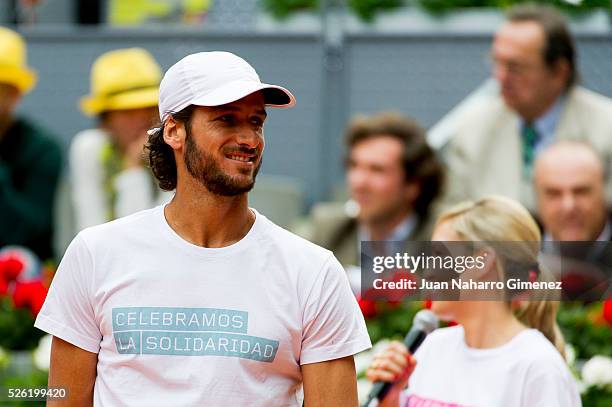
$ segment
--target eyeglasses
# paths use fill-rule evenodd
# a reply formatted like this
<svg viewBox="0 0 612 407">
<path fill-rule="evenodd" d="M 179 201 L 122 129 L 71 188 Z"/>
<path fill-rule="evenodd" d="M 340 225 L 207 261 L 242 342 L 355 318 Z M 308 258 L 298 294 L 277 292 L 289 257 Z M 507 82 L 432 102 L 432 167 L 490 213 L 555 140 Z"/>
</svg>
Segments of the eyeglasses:
<svg viewBox="0 0 612 407">
<path fill-rule="evenodd" d="M 495 70 L 499 68 L 503 68 L 509 75 L 516 76 L 523 76 L 534 70 L 539 68 L 539 66 L 532 64 L 528 64 L 510 60 L 503 60 L 494 56 L 490 54 L 486 56 L 486 60 L 488 64 L 491 68 Z"/>
</svg>

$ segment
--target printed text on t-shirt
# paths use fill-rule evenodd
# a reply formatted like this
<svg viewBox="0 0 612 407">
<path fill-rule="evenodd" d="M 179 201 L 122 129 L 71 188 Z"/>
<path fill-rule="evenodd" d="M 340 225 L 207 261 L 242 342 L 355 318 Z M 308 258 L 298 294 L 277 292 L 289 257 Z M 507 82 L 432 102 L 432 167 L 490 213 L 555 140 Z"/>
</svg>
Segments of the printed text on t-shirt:
<svg viewBox="0 0 612 407">
<path fill-rule="evenodd" d="M 112 309 L 113 333 L 117 350 L 121 354 L 200 356 L 216 356 L 235 357 L 265 362 L 272 362 L 278 349 L 279 341 L 247 335 L 248 323 L 248 313 L 244 311 L 212 308 L 148 307 L 124 307 Z"/>
</svg>

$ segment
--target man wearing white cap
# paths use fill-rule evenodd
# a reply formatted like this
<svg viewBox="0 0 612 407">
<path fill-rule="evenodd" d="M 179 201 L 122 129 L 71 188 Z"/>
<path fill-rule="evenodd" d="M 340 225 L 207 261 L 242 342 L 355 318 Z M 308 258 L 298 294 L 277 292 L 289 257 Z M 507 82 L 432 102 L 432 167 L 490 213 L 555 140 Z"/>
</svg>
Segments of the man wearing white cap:
<svg viewBox="0 0 612 407">
<path fill-rule="evenodd" d="M 247 192 L 253 187 L 264 149 L 263 125 L 266 118 L 265 106 L 290 107 L 296 102 L 292 94 L 282 87 L 261 83 L 256 72 L 245 60 L 227 52 L 204 52 L 187 56 L 168 70 L 161 83 L 159 104 L 161 127 L 151 130 L 148 145 L 151 167 L 162 189 L 177 189 L 171 203 L 80 232 L 68 248 L 35 326 L 54 335 L 49 385 L 69 387 L 68 405 L 131 406 L 300 406 L 303 400 L 307 406 L 353 406 L 357 405 L 354 354 L 371 347 L 365 325 L 341 266 L 331 253 L 280 228 L 248 206 Z"/>
</svg>

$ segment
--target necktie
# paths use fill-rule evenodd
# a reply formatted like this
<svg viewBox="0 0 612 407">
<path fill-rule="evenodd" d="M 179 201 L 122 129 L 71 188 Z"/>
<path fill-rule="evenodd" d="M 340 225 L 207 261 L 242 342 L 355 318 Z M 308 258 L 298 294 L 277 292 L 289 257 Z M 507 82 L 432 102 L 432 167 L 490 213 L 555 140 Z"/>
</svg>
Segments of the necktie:
<svg viewBox="0 0 612 407">
<path fill-rule="evenodd" d="M 539 138 L 537 131 L 534 126 L 527 125 L 523 127 L 521 138 L 522 136 L 522 147 L 523 167 L 526 173 L 530 173 L 533 164 L 535 153 L 535 148 Z"/>
</svg>

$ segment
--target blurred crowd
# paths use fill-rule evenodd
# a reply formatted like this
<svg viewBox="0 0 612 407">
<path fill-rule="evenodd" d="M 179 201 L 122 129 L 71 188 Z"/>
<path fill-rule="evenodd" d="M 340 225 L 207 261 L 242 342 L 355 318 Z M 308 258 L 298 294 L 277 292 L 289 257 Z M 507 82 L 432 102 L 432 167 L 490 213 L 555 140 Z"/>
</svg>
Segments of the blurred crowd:
<svg viewBox="0 0 612 407">
<path fill-rule="evenodd" d="M 612 291 L 610 285 L 612 226 L 612 99 L 581 86 L 576 46 L 564 17 L 551 7 L 524 4 L 511 9 L 493 37 L 489 55 L 492 76 L 498 85 L 496 93 L 479 96 L 452 124 L 452 135 L 444 146 L 434 148 L 419 119 L 391 111 L 351 117 L 344 132 L 344 165 L 347 195 L 334 201 L 314 203 L 308 214 L 290 227 L 295 233 L 332 251 L 345 269 L 363 315 L 371 321 L 377 317 L 377 301 L 361 296 L 362 241 L 373 241 L 377 257 L 412 251 L 414 241 L 446 240 L 498 242 L 508 240 L 536 243 L 520 276 L 524 280 L 546 281 L 548 264 L 540 269 L 542 259 L 559 257 L 561 242 L 586 242 L 586 246 L 575 246 L 569 259 L 572 268 L 550 270 L 564 285 L 563 300 L 579 300 L 573 305 L 585 309 L 606 299 L 602 317 L 612 326 Z M 66 242 L 58 240 L 57 235 L 73 237 L 81 230 L 169 202 L 173 197 L 157 170 L 154 178 L 148 160 L 154 161 L 154 136 L 159 125 L 158 104 L 162 67 L 144 48 L 115 49 L 98 56 L 91 67 L 89 92 L 77 102 L 81 112 L 96 124 L 73 135 L 66 155 L 57 136 L 16 109 L 37 83 L 36 71 L 27 62 L 27 43 L 17 32 L 0 26 L 0 311 L 0 345 L 8 349 L 31 349 L 42 332 L 20 319 L 3 296 L 10 292 L 15 309 L 29 307 L 35 316 L 41 309 L 58 261 L 63 257 Z M 437 399 L 456 399 L 455 391 L 483 385 L 469 399 L 509 394 L 508 401 L 522 395 L 525 405 L 541 405 L 533 400 L 547 400 L 547 405 L 580 405 L 566 362 L 573 364 L 557 321 L 573 328 L 568 338 L 581 358 L 609 354 L 609 325 L 558 318 L 558 301 L 527 301 L 521 292 L 510 301 L 429 301 L 434 313 L 460 327 L 437 330 L 420 350 L 419 362 L 423 367 L 411 379 L 410 395 L 435 395 Z M 391 372 L 398 389 L 404 386 L 416 363 L 402 344 L 392 343 L 361 371 L 371 381 L 387 380 Z M 144 14 L 117 13 L 129 22 L 164 14 L 149 8 Z M 203 0 L 176 1 L 201 13 L 211 2 Z M 471 350 L 496 351 L 492 358 L 468 359 Z M 386 297 L 387 310 L 405 311 L 401 302 Z M 372 340 L 393 335 L 368 326 Z M 59 205 L 68 208 L 70 222 L 60 219 Z M 512 370 L 523 362 L 540 370 Z M 590 379 L 583 369 L 584 387 L 598 382 Z M 395 392 L 395 406 L 409 396 Z M 408 313 L 399 316 L 402 334 Z M 391 325 L 390 319 L 380 318 L 380 325 Z M 274 214 L 254 205 L 264 216 Z M 549 382 L 541 383 L 532 377 L 546 377 Z M 525 325 L 533 329 L 519 337 Z M 507 276 L 517 275 L 510 264 Z M 3 379 L 0 346 L 0 385 Z M 515 309 L 515 299 L 526 303 Z M 583 390 L 583 405 L 590 405 Z"/>
<path fill-rule="evenodd" d="M 490 97 L 482 97 L 457 123 L 449 143 L 436 152 L 427 145 L 425 132 L 413 119 L 390 113 L 353 118 L 346 131 L 346 180 L 351 199 L 348 204 L 316 204 L 312 211 L 311 222 L 299 232 L 333 251 L 348 270 L 358 270 L 360 241 L 388 241 L 387 253 L 397 252 L 411 240 L 429 240 L 432 226 L 441 210 L 464 200 L 475 200 L 492 194 L 506 196 L 522 203 L 538 221 L 544 241 L 609 241 L 612 237 L 609 214 L 612 185 L 609 180 L 612 151 L 612 100 L 581 86 L 574 41 L 563 17 L 552 8 L 526 5 L 510 9 L 506 22 L 495 32 L 490 53 L 492 75 L 499 85 L 499 93 Z"/>
<path fill-rule="evenodd" d="M 346 127 L 344 156 L 349 201 L 315 203 L 307 220 L 297 225 L 294 231 L 333 251 L 348 271 L 358 266 L 360 240 L 388 241 L 388 253 L 399 250 L 410 240 L 429 240 L 436 215 L 451 204 L 492 194 L 503 195 L 523 203 L 538 220 L 545 241 L 609 241 L 612 237 L 609 213 L 612 185 L 608 177 L 612 163 L 612 99 L 581 86 L 574 40 L 563 17 L 552 8 L 526 5 L 511 9 L 505 22 L 495 33 L 490 50 L 491 73 L 499 85 L 499 94 L 482 98 L 456 124 L 452 138 L 440 151 L 429 146 L 426 133 L 417 120 L 392 112 L 353 117 Z M 0 28 L 0 216 L 0 246 L 20 245 L 31 249 L 40 259 L 61 258 L 62 253 L 53 253 L 54 205 L 63 166 L 68 163 L 74 234 L 80 230 L 169 201 L 173 193 L 162 192 L 153 180 L 144 151 L 148 130 L 156 125 L 158 89 L 162 70 L 150 53 L 141 48 L 119 49 L 100 55 L 91 68 L 90 93 L 78 102 L 83 113 L 97 119 L 95 128 L 85 129 L 74 136 L 66 157 L 48 130 L 15 112 L 19 103 L 36 84 L 36 75 L 28 65 L 26 45 L 21 35 L 6 28 Z"/>
<path fill-rule="evenodd" d="M 44 14 L 55 8 L 54 13 L 62 15 L 60 19 L 81 25 L 96 25 L 104 23 L 116 26 L 130 26 L 153 23 L 163 23 L 200 24 L 205 20 L 206 16 L 212 5 L 212 0 L 86 0 L 62 0 L 61 2 L 44 0 L 5 0 L 0 10 L 6 14 L 5 19 L 13 24 L 34 25 L 45 21 Z"/>
</svg>

